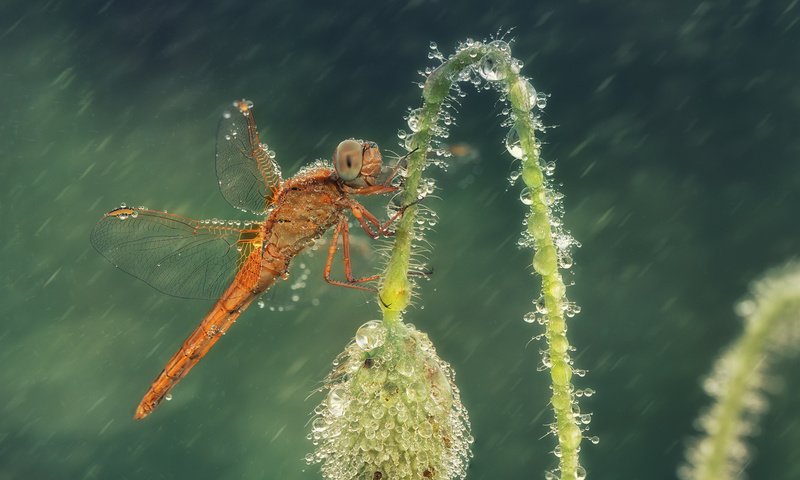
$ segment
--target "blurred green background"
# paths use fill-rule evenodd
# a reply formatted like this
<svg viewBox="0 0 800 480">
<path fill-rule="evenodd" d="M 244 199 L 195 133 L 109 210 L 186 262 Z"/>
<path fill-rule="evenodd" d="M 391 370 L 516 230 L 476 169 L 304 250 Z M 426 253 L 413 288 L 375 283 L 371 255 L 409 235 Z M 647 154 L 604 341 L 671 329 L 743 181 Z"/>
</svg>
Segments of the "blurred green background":
<svg viewBox="0 0 800 480">
<path fill-rule="evenodd" d="M 555 176 L 565 194 L 566 225 L 583 245 L 577 252 L 570 296 L 584 309 L 569 325 L 578 367 L 590 370 L 577 384 L 598 392 L 580 405 L 595 416 L 590 430 L 601 442 L 583 447 L 590 479 L 673 479 L 696 415 L 707 403 L 699 384 L 720 351 L 741 329 L 732 307 L 756 275 L 800 252 L 798 209 L 800 205 L 800 60 L 800 7 L 796 1 L 619 2 L 611 0 L 567 2 L 263 2 L 11 2 L 0 5 L 0 320 L 0 479 L 315 479 L 319 468 L 305 465 L 307 419 L 320 397 L 308 398 L 359 325 L 379 315 L 371 296 L 322 284 L 320 254 L 303 257 L 312 275 L 299 303 L 285 286 L 265 296 L 267 305 L 289 307 L 283 312 L 251 308 L 153 416 L 137 424 L 132 411 L 152 379 L 205 313 L 210 303 L 168 297 L 112 267 L 88 245 L 89 232 L 100 215 L 124 202 L 205 218 L 241 218 L 218 193 L 213 161 L 215 126 L 222 109 L 237 97 L 254 99 L 259 124 L 287 174 L 315 158 L 328 157 L 339 140 L 353 136 L 375 140 L 386 150 L 400 150 L 395 136 L 407 108 L 419 105 L 418 75 L 432 40 L 448 55 L 457 41 L 515 27 L 513 49 L 536 88 L 552 95 L 542 118 L 550 126 L 543 155 L 558 164 Z M 523 211 L 518 187 L 508 187 L 511 159 L 505 152 L 496 96 L 469 88 L 450 141 L 467 143 L 480 154 L 477 162 L 455 161 L 447 173 L 434 170 L 442 198 L 425 200 L 441 219 L 430 239 L 433 277 L 422 283 L 418 304 L 406 318 L 428 334 L 455 370 L 476 440 L 469 479 L 541 478 L 556 462 L 545 425 L 549 420 L 547 375 L 537 372 L 539 343 L 526 344 L 542 328 L 521 321 L 536 295 L 527 252 L 516 248 Z M 797 359 L 776 365 L 771 406 L 752 445 L 751 479 L 800 479 Z M 357 257 L 358 271 L 378 269 L 380 258 Z"/>
</svg>

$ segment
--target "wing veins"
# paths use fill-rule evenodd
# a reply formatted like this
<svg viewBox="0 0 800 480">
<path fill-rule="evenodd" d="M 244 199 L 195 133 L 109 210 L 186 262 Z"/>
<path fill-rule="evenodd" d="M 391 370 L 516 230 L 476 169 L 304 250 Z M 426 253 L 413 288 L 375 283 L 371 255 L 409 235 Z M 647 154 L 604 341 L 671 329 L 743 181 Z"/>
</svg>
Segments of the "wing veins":
<svg viewBox="0 0 800 480">
<path fill-rule="evenodd" d="M 261 214 L 268 210 L 269 204 L 273 201 L 282 181 L 279 165 L 261 141 L 252 109 L 252 103 L 242 100 L 233 103 L 234 109 L 225 113 L 219 125 L 217 137 L 217 173 L 223 195 L 234 207 Z"/>
<path fill-rule="evenodd" d="M 216 298 L 227 288 L 239 269 L 239 256 L 237 246 L 256 243 L 259 239 L 259 221 L 245 221 L 246 228 L 239 228 L 223 223 L 213 224 L 169 213 L 142 209 L 130 209 L 123 212 L 112 211 L 101 219 L 92 235 L 92 242 L 96 249 L 114 265 L 160 291 L 175 296 L 193 298 Z"/>
</svg>

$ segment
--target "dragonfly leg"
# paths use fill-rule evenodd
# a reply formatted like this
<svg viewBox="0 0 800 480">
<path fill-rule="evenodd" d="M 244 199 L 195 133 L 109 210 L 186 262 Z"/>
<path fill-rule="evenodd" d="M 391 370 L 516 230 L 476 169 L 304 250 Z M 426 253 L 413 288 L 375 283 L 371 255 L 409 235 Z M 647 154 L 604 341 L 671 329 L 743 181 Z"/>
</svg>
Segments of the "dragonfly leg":
<svg viewBox="0 0 800 480">
<path fill-rule="evenodd" d="M 400 170 L 401 166 L 408 157 L 417 151 L 418 147 L 412 150 L 402 157 L 396 162 L 389 175 L 382 185 L 385 186 L 389 186 L 392 181 L 396 176 Z"/>
<path fill-rule="evenodd" d="M 354 216 L 361 226 L 364 231 L 375 240 L 381 236 L 393 236 L 395 233 L 387 228 L 402 216 L 406 209 L 416 202 L 402 207 L 390 218 L 383 224 L 370 212 L 358 202 L 352 201 L 349 206 Z M 371 230 L 374 227 L 376 231 Z"/>
<path fill-rule="evenodd" d="M 396 192 L 400 188 L 396 186 L 387 185 L 383 185 L 379 184 L 360 188 L 356 191 L 352 192 L 361 195 L 365 196 L 372 195 L 378 195 Z"/>
<path fill-rule="evenodd" d="M 393 236 L 395 233 L 387 228 L 402 216 L 406 209 L 419 202 L 415 201 L 403 206 L 386 222 L 381 224 L 379 220 L 359 203 L 354 201 L 350 207 L 353 214 L 359 222 L 362 228 L 368 235 L 374 239 L 384 236 Z M 408 271 L 409 275 L 428 277 L 432 276 L 434 270 L 427 268 L 413 269 Z M 377 232 L 373 232 L 370 223 L 377 228 Z"/>
<path fill-rule="evenodd" d="M 368 287 L 357 284 L 375 280 L 379 278 L 379 275 L 375 275 L 358 278 L 353 278 L 350 257 L 349 229 L 347 225 L 347 219 L 343 217 L 333 231 L 333 237 L 328 250 L 328 254 L 323 273 L 323 277 L 326 282 L 333 285 L 357 289 L 367 291 L 376 291 L 376 287 Z M 338 245 L 338 241 L 340 234 L 342 238 L 343 250 L 343 259 L 346 281 L 333 280 L 330 276 L 333 261 Z"/>
</svg>

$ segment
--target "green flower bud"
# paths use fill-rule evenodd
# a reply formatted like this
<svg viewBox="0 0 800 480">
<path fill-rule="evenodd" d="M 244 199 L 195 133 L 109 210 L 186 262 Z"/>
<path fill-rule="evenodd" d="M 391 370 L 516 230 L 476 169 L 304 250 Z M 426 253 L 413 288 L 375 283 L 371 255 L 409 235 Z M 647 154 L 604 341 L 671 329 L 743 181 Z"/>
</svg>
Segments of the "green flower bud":
<svg viewBox="0 0 800 480">
<path fill-rule="evenodd" d="M 325 380 L 322 390 L 327 396 L 315 411 L 310 438 L 316 447 L 315 452 L 307 456 L 308 463 L 320 463 L 324 478 L 331 480 L 346 480 L 464 479 L 471 453 L 469 449 L 472 442 L 467 412 L 461 402 L 451 366 L 438 357 L 427 335 L 401 322 L 388 328 L 382 321 L 371 321 L 360 327 L 354 339 L 334 362 L 334 369 Z"/>
</svg>

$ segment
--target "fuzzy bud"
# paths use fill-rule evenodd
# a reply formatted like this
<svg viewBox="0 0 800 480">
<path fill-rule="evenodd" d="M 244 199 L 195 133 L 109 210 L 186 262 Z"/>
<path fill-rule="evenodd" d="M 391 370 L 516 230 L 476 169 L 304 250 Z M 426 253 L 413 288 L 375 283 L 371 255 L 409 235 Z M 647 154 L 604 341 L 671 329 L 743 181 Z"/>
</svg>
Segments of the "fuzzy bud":
<svg viewBox="0 0 800 480">
<path fill-rule="evenodd" d="M 463 479 L 466 473 L 472 440 L 467 413 L 461 402 L 451 366 L 438 357 L 427 335 L 406 324 L 398 322 L 389 328 L 381 321 L 371 321 L 359 328 L 354 339 L 334 362 L 334 369 L 328 376 L 322 389 L 328 395 L 315 411 L 310 437 L 317 449 L 306 458 L 311 463 L 320 463 L 324 478 L 331 480 L 348 480 Z"/>
</svg>

